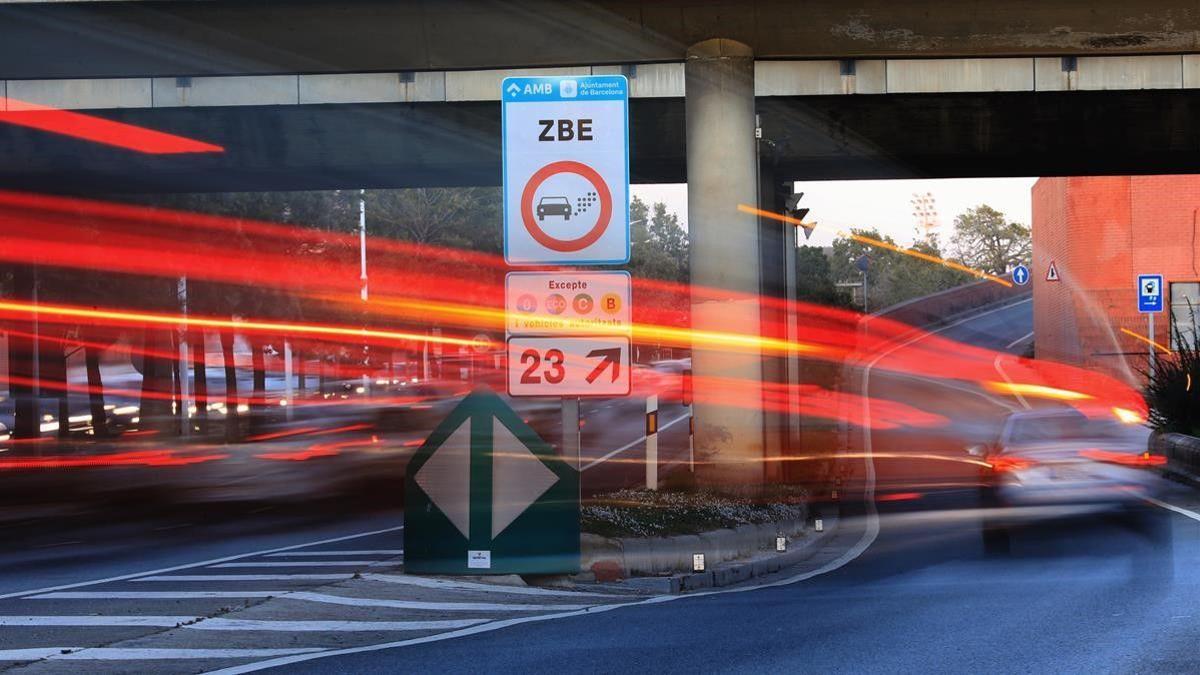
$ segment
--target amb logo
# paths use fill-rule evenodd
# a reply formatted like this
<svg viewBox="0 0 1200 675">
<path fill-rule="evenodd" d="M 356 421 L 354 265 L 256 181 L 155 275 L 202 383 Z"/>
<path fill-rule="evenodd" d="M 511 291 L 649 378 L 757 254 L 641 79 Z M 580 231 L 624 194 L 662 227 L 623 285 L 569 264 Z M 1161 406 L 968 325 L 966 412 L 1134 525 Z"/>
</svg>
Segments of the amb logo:
<svg viewBox="0 0 1200 675">
<path fill-rule="evenodd" d="M 515 97 L 519 94 L 527 96 L 534 95 L 549 95 L 554 93 L 554 82 L 527 82 L 523 87 L 514 82 L 508 86 L 506 90 L 510 97 Z"/>
</svg>

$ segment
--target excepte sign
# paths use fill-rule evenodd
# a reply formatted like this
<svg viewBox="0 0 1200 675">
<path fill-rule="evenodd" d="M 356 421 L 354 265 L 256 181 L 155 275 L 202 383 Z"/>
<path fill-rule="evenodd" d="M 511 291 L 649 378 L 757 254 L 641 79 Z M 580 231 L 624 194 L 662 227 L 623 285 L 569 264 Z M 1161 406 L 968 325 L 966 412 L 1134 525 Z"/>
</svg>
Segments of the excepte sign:
<svg viewBox="0 0 1200 675">
<path fill-rule="evenodd" d="M 509 265 L 567 264 L 621 264 L 629 261 L 629 223 L 628 82 L 623 75 L 566 77 L 506 77 L 502 85 L 504 256 Z"/>
<path fill-rule="evenodd" d="M 629 335 L 631 328 L 631 276 L 626 272 L 512 272 L 506 275 L 506 330 L 510 335 L 585 335 L 610 334 Z"/>
</svg>

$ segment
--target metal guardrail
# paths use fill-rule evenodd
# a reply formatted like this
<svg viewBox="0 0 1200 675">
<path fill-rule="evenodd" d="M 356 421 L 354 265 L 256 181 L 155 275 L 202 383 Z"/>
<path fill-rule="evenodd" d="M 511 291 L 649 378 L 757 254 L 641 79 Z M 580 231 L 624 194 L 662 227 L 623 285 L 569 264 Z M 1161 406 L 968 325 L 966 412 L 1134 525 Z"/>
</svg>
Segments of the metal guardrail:
<svg viewBox="0 0 1200 675">
<path fill-rule="evenodd" d="M 1031 293 L 1030 288 L 1017 286 L 1007 287 L 990 281 L 982 280 L 895 304 L 865 318 L 866 322 L 876 318 L 882 318 L 907 324 L 916 327 L 930 327 L 970 311 L 994 305 L 1001 302 L 1018 298 Z"/>
<path fill-rule="evenodd" d="M 1152 451 L 1167 457 L 1167 471 L 1180 476 L 1194 482 L 1200 483 L 1200 438 L 1182 434 L 1170 433 L 1166 434 L 1154 434 L 1151 438 L 1150 443 Z"/>
</svg>

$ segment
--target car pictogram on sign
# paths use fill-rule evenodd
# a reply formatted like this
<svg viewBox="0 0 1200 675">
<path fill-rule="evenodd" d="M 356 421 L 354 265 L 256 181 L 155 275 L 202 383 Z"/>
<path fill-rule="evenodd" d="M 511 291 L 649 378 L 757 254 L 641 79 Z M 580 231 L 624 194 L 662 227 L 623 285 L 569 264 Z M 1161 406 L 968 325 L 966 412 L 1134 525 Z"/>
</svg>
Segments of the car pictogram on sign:
<svg viewBox="0 0 1200 675">
<path fill-rule="evenodd" d="M 539 221 L 543 221 L 547 215 L 556 216 L 560 216 L 569 221 L 572 214 L 572 208 L 567 198 L 562 196 L 545 196 L 540 199 L 537 208 L 537 216 Z"/>
</svg>

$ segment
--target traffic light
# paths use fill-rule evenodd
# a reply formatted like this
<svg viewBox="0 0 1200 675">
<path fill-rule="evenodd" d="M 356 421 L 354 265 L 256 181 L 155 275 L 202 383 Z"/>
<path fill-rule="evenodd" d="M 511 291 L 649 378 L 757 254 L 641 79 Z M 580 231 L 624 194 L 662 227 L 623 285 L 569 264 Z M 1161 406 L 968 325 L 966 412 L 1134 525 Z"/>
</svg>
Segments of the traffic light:
<svg viewBox="0 0 1200 675">
<path fill-rule="evenodd" d="M 805 193 L 802 192 L 790 194 L 785 200 L 785 215 L 796 220 L 802 222 L 799 226 L 803 229 L 806 241 L 809 239 L 814 228 L 815 224 L 803 224 L 803 220 L 808 214 L 810 209 L 806 208 L 798 208 L 799 202 Z"/>
</svg>

